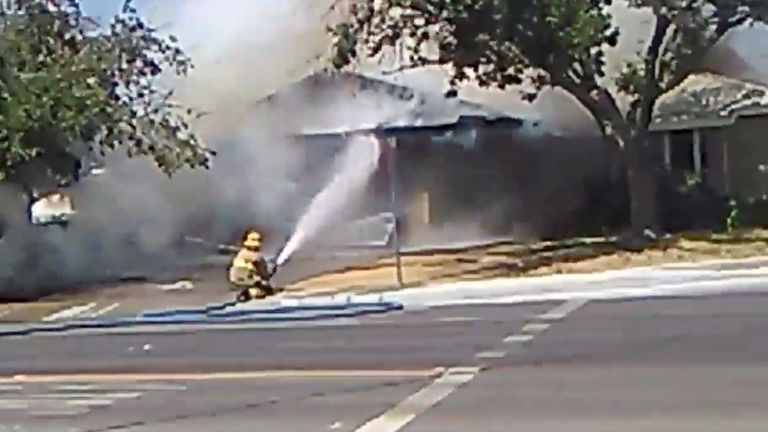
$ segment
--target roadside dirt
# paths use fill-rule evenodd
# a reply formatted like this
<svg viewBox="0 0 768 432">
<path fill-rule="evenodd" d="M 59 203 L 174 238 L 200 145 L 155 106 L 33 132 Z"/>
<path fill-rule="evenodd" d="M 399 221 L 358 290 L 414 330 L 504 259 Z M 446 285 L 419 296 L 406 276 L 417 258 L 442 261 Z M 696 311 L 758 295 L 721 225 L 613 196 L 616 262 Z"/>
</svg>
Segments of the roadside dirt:
<svg viewBox="0 0 768 432">
<path fill-rule="evenodd" d="M 622 251 L 614 242 L 603 239 L 580 239 L 568 241 L 531 244 L 526 245 L 507 243 L 449 251 L 423 252 L 403 256 L 403 278 L 406 286 L 474 280 L 483 280 L 506 277 L 535 276 L 572 273 L 587 273 L 626 268 L 681 262 L 695 262 L 716 259 L 732 259 L 762 256 L 768 256 L 768 230 L 753 230 L 729 234 L 684 234 L 662 241 L 656 246 L 640 252 Z M 369 265 L 350 267 L 313 276 L 287 286 L 288 295 L 298 297 L 324 294 L 378 292 L 397 285 L 394 259 L 390 257 L 378 260 Z"/>
</svg>

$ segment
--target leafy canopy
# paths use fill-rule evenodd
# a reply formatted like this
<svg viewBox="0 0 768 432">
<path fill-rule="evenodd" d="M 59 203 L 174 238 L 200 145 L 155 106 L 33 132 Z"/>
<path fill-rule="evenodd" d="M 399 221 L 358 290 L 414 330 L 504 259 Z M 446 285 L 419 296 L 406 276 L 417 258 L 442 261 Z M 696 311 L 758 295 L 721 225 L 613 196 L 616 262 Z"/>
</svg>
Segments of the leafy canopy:
<svg viewBox="0 0 768 432">
<path fill-rule="evenodd" d="M 162 88 L 158 80 L 165 74 L 180 76 L 190 71 L 191 62 L 174 37 L 163 38 L 140 17 L 130 1 L 126 1 L 120 14 L 114 17 L 107 28 L 100 28 L 83 14 L 77 0 L 16 0 L 0 12 L 0 179 L 14 180 L 15 174 L 32 161 L 40 162 L 57 179 L 70 179 L 75 161 L 91 152 L 105 152 L 122 146 L 129 155 L 150 156 L 168 176 L 184 167 L 207 167 L 213 153 L 205 147 L 191 129 L 190 123 L 198 114 L 172 101 L 173 92 Z"/>
<path fill-rule="evenodd" d="M 700 64 L 708 50 L 733 28 L 755 22 L 768 20 L 768 0 L 628 0 L 629 7 L 650 9 L 656 18 L 651 39 L 640 56 L 641 61 L 627 62 L 619 77 L 606 77 L 606 50 L 617 45 L 620 30 L 614 25 L 610 0 L 378 0 L 352 2 L 349 19 L 330 30 L 335 37 L 333 67 L 344 68 L 361 58 L 374 58 L 390 47 L 397 46 L 407 57 L 401 69 L 432 64 L 449 65 L 452 85 L 472 78 L 481 85 L 503 88 L 512 85 L 526 84 L 525 96 L 531 101 L 545 85 L 559 87 L 571 93 L 588 109 L 604 132 L 624 139 L 647 128 L 655 99 L 679 83 Z M 630 100 L 629 109 L 620 110 L 610 84 Z"/>
</svg>

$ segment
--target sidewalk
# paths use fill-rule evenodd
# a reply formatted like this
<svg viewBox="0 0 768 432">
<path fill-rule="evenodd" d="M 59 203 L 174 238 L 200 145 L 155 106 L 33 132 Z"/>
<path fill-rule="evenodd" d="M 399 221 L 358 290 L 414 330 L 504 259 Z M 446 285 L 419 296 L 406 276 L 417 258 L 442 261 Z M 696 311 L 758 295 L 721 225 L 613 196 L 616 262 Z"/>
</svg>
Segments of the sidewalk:
<svg viewBox="0 0 768 432">
<path fill-rule="evenodd" d="M 573 274 L 527 277 L 503 278 L 484 281 L 471 281 L 437 284 L 401 290 L 394 289 L 381 293 L 356 295 L 352 294 L 313 298 L 318 301 L 324 298 L 348 298 L 354 301 L 380 300 L 398 302 L 407 306 L 436 306 L 481 303 L 520 303 L 579 298 L 600 299 L 638 298 L 677 295 L 684 296 L 768 291 L 768 257 L 758 257 L 753 259 L 708 261 L 699 263 L 681 263 L 658 266 L 615 270 L 589 274 Z"/>
</svg>

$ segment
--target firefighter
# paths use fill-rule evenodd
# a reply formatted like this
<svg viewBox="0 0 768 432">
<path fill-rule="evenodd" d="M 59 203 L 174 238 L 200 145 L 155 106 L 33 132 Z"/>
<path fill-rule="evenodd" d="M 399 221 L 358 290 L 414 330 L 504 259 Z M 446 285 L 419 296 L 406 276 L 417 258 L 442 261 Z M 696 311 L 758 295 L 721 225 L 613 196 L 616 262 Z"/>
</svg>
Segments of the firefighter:
<svg viewBox="0 0 768 432">
<path fill-rule="evenodd" d="M 260 252 L 261 246 L 261 235 L 256 231 L 252 230 L 247 233 L 239 251 L 233 260 L 229 272 L 229 280 L 239 291 L 236 299 L 240 302 L 246 302 L 253 299 L 262 299 L 270 295 L 274 294 L 274 290 L 268 282 L 269 274 L 266 261 L 262 257 Z"/>
</svg>

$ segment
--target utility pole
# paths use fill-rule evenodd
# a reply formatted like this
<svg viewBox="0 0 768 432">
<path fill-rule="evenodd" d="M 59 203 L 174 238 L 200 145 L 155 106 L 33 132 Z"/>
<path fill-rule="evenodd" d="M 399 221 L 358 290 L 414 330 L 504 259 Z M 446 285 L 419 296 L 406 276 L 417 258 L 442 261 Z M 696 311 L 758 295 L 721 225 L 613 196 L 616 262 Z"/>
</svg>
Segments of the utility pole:
<svg viewBox="0 0 768 432">
<path fill-rule="evenodd" d="M 403 278 L 401 254 L 401 249 L 399 233 L 400 229 L 399 222 L 399 207 L 397 197 L 397 169 L 396 165 L 397 155 L 397 137 L 387 137 L 386 140 L 389 147 L 387 162 L 390 187 L 390 199 L 391 211 L 394 219 L 393 238 L 393 243 L 396 267 L 396 276 L 400 289 L 405 286 Z"/>
</svg>

